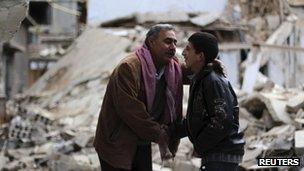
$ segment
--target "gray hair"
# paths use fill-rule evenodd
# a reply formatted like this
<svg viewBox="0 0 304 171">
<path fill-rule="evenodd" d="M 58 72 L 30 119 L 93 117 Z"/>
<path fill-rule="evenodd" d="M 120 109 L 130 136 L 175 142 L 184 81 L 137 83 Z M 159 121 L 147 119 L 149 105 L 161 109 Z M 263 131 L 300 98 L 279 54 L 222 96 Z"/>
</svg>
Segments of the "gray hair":
<svg viewBox="0 0 304 171">
<path fill-rule="evenodd" d="M 148 40 L 151 40 L 149 39 L 153 38 L 157 37 L 160 31 L 163 30 L 171 30 L 175 31 L 175 29 L 172 25 L 168 24 L 155 24 L 157 25 L 153 25 L 149 30 L 146 35 L 145 42 L 147 46 L 148 44 Z"/>
</svg>

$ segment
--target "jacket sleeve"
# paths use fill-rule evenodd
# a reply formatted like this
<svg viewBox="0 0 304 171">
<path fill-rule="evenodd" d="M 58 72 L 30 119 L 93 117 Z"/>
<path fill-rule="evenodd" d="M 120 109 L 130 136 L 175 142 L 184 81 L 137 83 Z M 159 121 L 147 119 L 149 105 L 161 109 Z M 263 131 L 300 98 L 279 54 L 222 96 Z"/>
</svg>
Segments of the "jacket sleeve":
<svg viewBox="0 0 304 171">
<path fill-rule="evenodd" d="M 227 136 L 231 129 L 233 124 L 233 114 L 229 112 L 228 100 L 230 100 L 226 98 L 232 97 L 228 95 L 227 89 L 225 89 L 224 85 L 217 81 L 213 80 L 209 80 L 205 82 L 203 90 L 204 94 L 204 104 L 206 104 L 206 112 L 208 113 L 210 120 L 208 120 L 206 125 L 203 128 L 198 135 L 197 141 L 196 142 L 200 148 L 201 152 L 203 153 L 207 151 Z"/>
<path fill-rule="evenodd" d="M 158 142 L 161 131 L 161 126 L 157 122 L 153 121 L 153 119 L 149 114 L 146 109 L 145 104 L 137 98 L 140 87 L 136 78 L 140 79 L 138 75 L 137 77 L 133 74 L 136 74 L 128 63 L 123 63 L 118 66 L 114 72 L 116 72 L 114 77 L 112 78 L 113 84 L 113 101 L 115 108 L 116 112 L 121 119 L 127 126 L 131 128 L 131 130 L 141 138 L 149 141 Z"/>
</svg>

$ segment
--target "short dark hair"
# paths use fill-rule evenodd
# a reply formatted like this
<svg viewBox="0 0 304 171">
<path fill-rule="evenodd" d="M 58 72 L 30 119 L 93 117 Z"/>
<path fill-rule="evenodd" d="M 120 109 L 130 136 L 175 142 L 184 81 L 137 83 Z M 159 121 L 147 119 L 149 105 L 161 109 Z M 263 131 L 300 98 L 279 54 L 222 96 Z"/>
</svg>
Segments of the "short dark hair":
<svg viewBox="0 0 304 171">
<path fill-rule="evenodd" d="M 216 38 L 216 37 L 209 33 L 205 32 L 198 32 L 191 35 L 188 40 L 193 46 L 197 54 L 203 52 L 206 60 L 206 63 L 210 63 L 213 62 L 216 57 L 217 57 L 219 49 L 218 48 L 218 42 Z"/>
<path fill-rule="evenodd" d="M 175 31 L 174 26 L 173 26 L 169 24 L 155 24 L 157 25 L 153 25 L 149 30 L 146 35 L 145 42 L 147 46 L 148 44 L 148 40 L 152 38 L 157 37 L 160 31 L 163 30 L 171 30 Z"/>
</svg>

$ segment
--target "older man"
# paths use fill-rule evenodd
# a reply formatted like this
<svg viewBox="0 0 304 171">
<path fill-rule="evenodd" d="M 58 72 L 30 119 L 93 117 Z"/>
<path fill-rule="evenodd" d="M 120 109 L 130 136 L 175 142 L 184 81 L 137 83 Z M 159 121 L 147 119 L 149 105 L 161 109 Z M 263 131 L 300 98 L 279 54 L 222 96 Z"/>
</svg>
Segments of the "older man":
<svg viewBox="0 0 304 171">
<path fill-rule="evenodd" d="M 159 144 L 162 158 L 169 157 L 176 152 L 178 141 L 170 141 L 163 125 L 168 125 L 180 121 L 182 117 L 182 75 L 180 66 L 174 56 L 176 49 L 176 38 L 174 29 L 171 25 L 165 24 L 159 24 L 152 27 L 147 33 L 145 43 L 136 52 L 132 53 L 122 60 L 114 70 L 110 78 L 104 98 L 99 117 L 94 144 L 96 150 L 100 158 L 102 171 L 131 170 L 146 171 L 152 171 L 151 148 L 151 142 L 155 142 Z M 170 153 L 167 148 L 169 144 Z"/>
</svg>

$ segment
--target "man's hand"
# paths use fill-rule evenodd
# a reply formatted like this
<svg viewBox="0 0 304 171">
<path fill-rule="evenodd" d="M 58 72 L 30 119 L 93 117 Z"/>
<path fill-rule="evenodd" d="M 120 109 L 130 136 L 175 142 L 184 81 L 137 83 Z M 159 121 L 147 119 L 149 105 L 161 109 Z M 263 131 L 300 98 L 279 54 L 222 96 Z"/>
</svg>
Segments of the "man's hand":
<svg viewBox="0 0 304 171">
<path fill-rule="evenodd" d="M 171 158 L 173 158 L 173 156 L 168 147 L 169 141 L 170 139 L 168 133 L 168 128 L 169 130 L 168 126 L 164 125 L 162 125 L 162 129 L 161 133 L 159 137 L 159 141 L 157 142 L 159 146 L 160 153 L 162 161 L 167 160 Z"/>
<path fill-rule="evenodd" d="M 169 137 L 167 133 L 167 132 L 163 126 L 162 125 L 162 129 L 161 132 L 159 136 L 158 142 L 155 143 L 162 144 L 163 144 L 167 145 L 169 142 Z"/>
<path fill-rule="evenodd" d="M 170 151 L 168 147 L 168 145 L 164 144 L 159 144 L 159 148 L 161 156 L 161 159 L 162 161 L 170 159 L 174 157 Z"/>
</svg>

